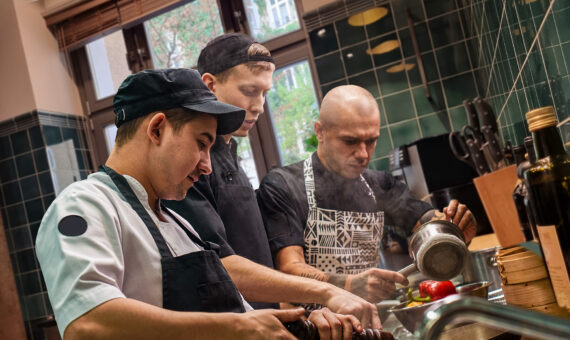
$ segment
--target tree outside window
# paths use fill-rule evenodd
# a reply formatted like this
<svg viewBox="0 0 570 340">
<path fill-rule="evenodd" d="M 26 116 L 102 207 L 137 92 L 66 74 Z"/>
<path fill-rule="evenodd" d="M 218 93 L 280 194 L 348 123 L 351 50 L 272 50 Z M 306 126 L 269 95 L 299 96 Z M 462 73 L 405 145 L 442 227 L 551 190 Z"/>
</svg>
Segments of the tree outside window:
<svg viewBox="0 0 570 340">
<path fill-rule="evenodd" d="M 302 61 L 279 69 L 275 72 L 273 89 L 267 94 L 267 98 L 276 132 L 276 136 L 284 165 L 290 164 L 305 159 L 316 150 L 316 138 L 312 127 L 318 116 L 318 110 L 316 97 L 313 87 L 311 75 L 307 61 Z"/>
<path fill-rule="evenodd" d="M 265 41 L 296 30 L 300 29 L 300 26 L 295 5 L 294 0 L 244 0 L 244 5 L 252 37 L 261 42 Z"/>
<path fill-rule="evenodd" d="M 216 0 L 197 0 L 190 3 L 148 20 L 144 24 L 151 50 L 154 67 L 158 68 L 191 67 L 195 66 L 200 52 L 210 40 L 224 33 Z"/>
</svg>

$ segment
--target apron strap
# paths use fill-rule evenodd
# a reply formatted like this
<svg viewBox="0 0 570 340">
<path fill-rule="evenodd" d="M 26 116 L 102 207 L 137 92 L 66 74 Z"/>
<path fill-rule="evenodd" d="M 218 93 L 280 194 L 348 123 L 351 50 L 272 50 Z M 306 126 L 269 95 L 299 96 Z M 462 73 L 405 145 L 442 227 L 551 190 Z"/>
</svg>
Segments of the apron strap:
<svg viewBox="0 0 570 340">
<path fill-rule="evenodd" d="M 204 241 L 198 237 L 184 226 L 172 212 L 166 208 L 161 204 L 161 209 L 169 215 L 180 227 L 187 235 L 193 242 L 202 247 L 206 250 L 214 250 L 219 256 L 219 251 L 221 247 L 217 244 L 209 241 Z"/>
<path fill-rule="evenodd" d="M 172 254 L 168 248 L 167 244 L 154 222 L 135 194 L 125 178 L 117 173 L 109 167 L 104 165 L 99 168 L 108 174 L 123 196 L 143 221 L 147 227 L 157 246 L 162 258 L 173 258 Z"/>
<path fill-rule="evenodd" d="M 308 204 L 310 209 L 314 209 L 317 207 L 315 198 L 314 194 L 315 188 L 314 179 L 314 175 L 312 165 L 312 156 L 309 156 L 304 162 L 303 169 L 306 193 Z"/>
</svg>

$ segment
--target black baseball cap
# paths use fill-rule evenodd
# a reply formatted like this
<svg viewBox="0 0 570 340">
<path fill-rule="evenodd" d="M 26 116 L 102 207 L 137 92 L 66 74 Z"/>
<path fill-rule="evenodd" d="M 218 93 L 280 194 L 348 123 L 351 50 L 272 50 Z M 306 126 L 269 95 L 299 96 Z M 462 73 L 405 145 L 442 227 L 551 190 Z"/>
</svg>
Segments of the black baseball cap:
<svg viewBox="0 0 570 340">
<path fill-rule="evenodd" d="M 215 116 L 218 121 L 216 134 L 227 135 L 239 129 L 245 117 L 245 110 L 225 103 L 219 102 L 215 96 L 202 81 L 199 73 L 195 70 L 182 68 L 171 69 L 145 70 L 128 76 L 120 86 L 114 98 L 113 105 L 116 116 L 115 123 L 117 127 L 125 122 L 157 111 L 180 107 Z"/>
<path fill-rule="evenodd" d="M 257 41 L 246 35 L 239 33 L 229 33 L 217 37 L 210 41 L 202 50 L 199 56 L 197 67 L 200 74 L 208 73 L 216 75 L 235 66 L 246 63 L 250 61 L 265 61 L 274 63 L 273 57 L 265 55 L 248 55 L 248 48 Z"/>
</svg>

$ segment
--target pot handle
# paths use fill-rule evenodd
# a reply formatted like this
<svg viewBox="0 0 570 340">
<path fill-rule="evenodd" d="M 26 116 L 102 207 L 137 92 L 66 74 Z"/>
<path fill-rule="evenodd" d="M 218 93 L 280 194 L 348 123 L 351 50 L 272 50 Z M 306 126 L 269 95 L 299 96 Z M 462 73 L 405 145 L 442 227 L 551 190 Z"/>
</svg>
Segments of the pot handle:
<svg viewBox="0 0 570 340">
<path fill-rule="evenodd" d="M 415 260 L 413 263 L 399 270 L 398 272 L 406 277 L 415 272 L 418 270 L 416 265 Z"/>
</svg>

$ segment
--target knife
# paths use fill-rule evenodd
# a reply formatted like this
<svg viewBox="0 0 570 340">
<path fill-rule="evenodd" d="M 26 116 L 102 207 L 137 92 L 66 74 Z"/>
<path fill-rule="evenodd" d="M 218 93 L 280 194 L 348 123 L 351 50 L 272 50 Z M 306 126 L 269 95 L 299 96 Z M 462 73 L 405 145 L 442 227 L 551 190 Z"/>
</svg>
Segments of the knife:
<svg viewBox="0 0 570 340">
<path fill-rule="evenodd" d="M 501 141 L 497 134 L 498 130 L 498 126 L 496 121 L 496 117 L 490 105 L 480 97 L 474 99 L 474 104 L 481 117 L 482 124 L 480 130 L 486 142 L 482 146 L 483 148 L 488 150 L 489 157 L 494 163 L 491 167 L 492 169 L 496 169 L 505 165 L 504 158 L 504 153 Z"/>
<path fill-rule="evenodd" d="M 472 161 L 475 169 L 480 176 L 491 171 L 483 153 L 480 145 L 478 140 L 474 136 L 474 132 L 470 125 L 465 125 L 462 130 L 462 134 L 465 139 L 465 143 L 467 146 Z M 467 133 L 469 130 L 471 133 L 471 138 L 468 137 Z"/>
<path fill-rule="evenodd" d="M 466 111 L 468 120 L 468 124 L 472 129 L 474 137 L 479 140 L 480 146 L 485 142 L 482 138 L 480 126 L 479 119 L 477 112 L 471 100 L 466 99 L 463 101 L 463 105 Z"/>
<path fill-rule="evenodd" d="M 493 131 L 498 132 L 498 126 L 495 115 L 489 103 L 482 98 L 478 96 L 473 100 L 473 104 L 475 105 L 480 116 L 482 122 L 482 126 L 490 126 Z"/>
</svg>

